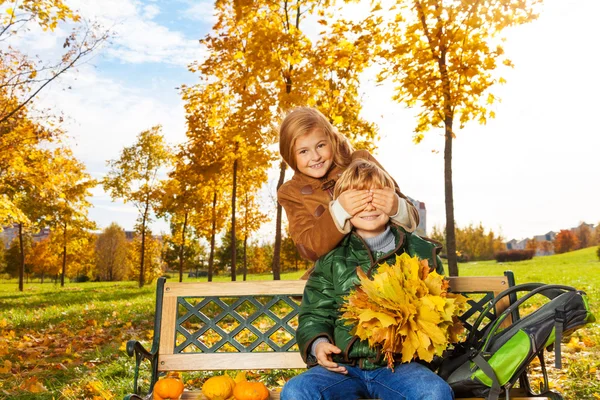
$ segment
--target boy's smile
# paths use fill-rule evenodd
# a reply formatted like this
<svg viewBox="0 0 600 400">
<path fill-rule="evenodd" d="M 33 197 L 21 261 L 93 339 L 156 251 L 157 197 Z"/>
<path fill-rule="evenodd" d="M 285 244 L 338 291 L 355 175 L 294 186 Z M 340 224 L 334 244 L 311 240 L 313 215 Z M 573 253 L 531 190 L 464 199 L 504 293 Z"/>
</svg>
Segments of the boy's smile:
<svg viewBox="0 0 600 400">
<path fill-rule="evenodd" d="M 353 225 L 356 232 L 360 237 L 367 238 L 374 237 L 384 232 L 387 224 L 389 221 L 389 216 L 384 212 L 373 207 L 373 206 L 370 202 L 366 208 L 353 216 L 350 220 L 351 224 Z"/>
</svg>

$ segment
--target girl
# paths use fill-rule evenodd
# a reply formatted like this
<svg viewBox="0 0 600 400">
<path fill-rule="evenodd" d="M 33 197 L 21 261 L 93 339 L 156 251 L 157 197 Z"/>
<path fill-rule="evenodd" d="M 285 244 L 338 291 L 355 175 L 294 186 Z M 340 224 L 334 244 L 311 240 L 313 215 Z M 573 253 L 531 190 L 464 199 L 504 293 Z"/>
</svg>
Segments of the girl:
<svg viewBox="0 0 600 400">
<path fill-rule="evenodd" d="M 379 163 L 365 150 L 354 151 L 349 143 L 329 122 L 325 116 L 316 109 L 307 107 L 293 109 L 284 119 L 280 127 L 280 153 L 284 160 L 295 172 L 294 176 L 278 189 L 278 201 L 285 210 L 289 223 L 290 234 L 302 257 L 314 261 L 335 248 L 342 238 L 352 230 L 349 219 L 362 210 L 369 204 L 390 216 L 391 220 L 409 232 L 413 232 L 417 227 L 419 220 L 418 212 L 400 191 L 396 183 L 395 191 L 390 188 L 370 190 L 348 190 L 333 201 L 333 191 L 336 181 L 351 162 L 356 159 L 366 159 L 381 167 Z"/>
</svg>

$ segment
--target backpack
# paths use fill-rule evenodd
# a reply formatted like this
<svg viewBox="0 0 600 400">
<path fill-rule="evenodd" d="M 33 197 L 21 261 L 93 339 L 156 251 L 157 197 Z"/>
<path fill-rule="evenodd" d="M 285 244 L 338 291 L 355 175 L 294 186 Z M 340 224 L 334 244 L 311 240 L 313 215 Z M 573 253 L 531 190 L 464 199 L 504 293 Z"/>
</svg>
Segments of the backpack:
<svg viewBox="0 0 600 400">
<path fill-rule="evenodd" d="M 548 389 L 548 378 L 543 358 L 544 349 L 554 345 L 556 367 L 560 369 L 561 361 L 560 343 L 563 337 L 596 320 L 590 310 L 586 294 L 570 286 L 535 283 L 528 283 L 511 287 L 498 295 L 485 307 L 476 320 L 466 340 L 456 345 L 443 360 L 438 370 L 438 374 L 449 383 L 457 397 L 485 397 L 489 400 L 497 400 L 504 388 L 508 400 L 510 396 L 509 391 L 518 380 L 522 389 L 533 395 L 528 381 L 526 368 L 537 356 L 540 360 L 544 379 L 543 392 L 551 398 L 562 399 L 560 395 Z M 505 296 L 515 297 L 516 292 L 528 292 L 498 315 L 484 327 L 480 328 L 485 317 L 489 317 L 496 304 Z M 551 300 L 523 318 L 519 319 L 519 306 L 536 295 L 542 295 Z M 509 315 L 513 315 L 513 323 L 507 327 L 500 329 L 500 325 Z"/>
</svg>

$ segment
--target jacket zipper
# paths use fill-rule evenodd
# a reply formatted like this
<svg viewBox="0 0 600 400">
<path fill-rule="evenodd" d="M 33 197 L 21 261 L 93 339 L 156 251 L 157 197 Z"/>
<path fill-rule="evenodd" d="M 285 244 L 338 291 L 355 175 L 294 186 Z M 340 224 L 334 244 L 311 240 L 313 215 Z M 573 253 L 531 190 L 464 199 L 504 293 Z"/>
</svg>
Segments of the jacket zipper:
<svg viewBox="0 0 600 400">
<path fill-rule="evenodd" d="M 363 244 L 367 251 L 369 255 L 370 261 L 370 266 L 367 272 L 367 276 L 370 278 L 372 277 L 371 275 L 373 267 L 380 261 L 388 257 L 393 253 L 395 254 L 402 246 L 404 242 L 405 236 L 402 231 L 398 231 L 399 235 L 399 239 L 398 244 L 395 249 L 391 252 L 387 253 L 380 257 L 376 260 L 374 260 L 372 253 L 368 246 L 362 237 L 355 233 L 353 233 Z"/>
</svg>

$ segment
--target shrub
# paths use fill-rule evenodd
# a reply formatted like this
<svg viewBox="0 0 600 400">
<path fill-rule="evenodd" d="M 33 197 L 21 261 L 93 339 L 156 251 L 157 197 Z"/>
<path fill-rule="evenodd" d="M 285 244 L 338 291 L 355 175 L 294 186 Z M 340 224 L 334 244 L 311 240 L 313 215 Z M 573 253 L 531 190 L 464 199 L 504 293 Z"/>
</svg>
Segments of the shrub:
<svg viewBox="0 0 600 400">
<path fill-rule="evenodd" d="M 579 240 L 573 232 L 569 230 L 561 230 L 557 235 L 555 239 L 554 246 L 555 252 L 558 254 L 568 252 L 575 250 L 579 248 Z"/>
<path fill-rule="evenodd" d="M 511 250 L 498 252 L 494 255 L 497 262 L 512 262 L 519 261 L 528 260 L 532 259 L 535 254 L 535 250 L 530 249 L 526 250 Z"/>
<path fill-rule="evenodd" d="M 599 244 L 597 251 L 597 255 L 600 261 L 600 246 Z"/>
</svg>

